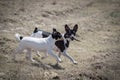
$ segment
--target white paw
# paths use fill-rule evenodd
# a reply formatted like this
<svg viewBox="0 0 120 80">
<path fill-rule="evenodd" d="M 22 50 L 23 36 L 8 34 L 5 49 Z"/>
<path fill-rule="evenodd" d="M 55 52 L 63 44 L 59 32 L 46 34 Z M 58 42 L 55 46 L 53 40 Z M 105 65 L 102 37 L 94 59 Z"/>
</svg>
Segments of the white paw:
<svg viewBox="0 0 120 80">
<path fill-rule="evenodd" d="M 30 60 L 34 63 L 38 63 L 36 60 L 32 59 Z"/>
<path fill-rule="evenodd" d="M 73 61 L 74 64 L 78 64 L 77 61 Z"/>
<path fill-rule="evenodd" d="M 41 56 L 38 52 L 37 55 L 39 58 Z"/>
<path fill-rule="evenodd" d="M 62 62 L 61 58 L 58 58 L 58 61 L 61 62 Z"/>
</svg>

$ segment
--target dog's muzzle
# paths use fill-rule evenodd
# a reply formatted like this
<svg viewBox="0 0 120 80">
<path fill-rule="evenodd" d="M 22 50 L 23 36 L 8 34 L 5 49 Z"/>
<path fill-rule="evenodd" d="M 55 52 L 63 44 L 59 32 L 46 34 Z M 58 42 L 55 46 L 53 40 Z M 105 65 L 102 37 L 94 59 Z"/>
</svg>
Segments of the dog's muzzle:
<svg viewBox="0 0 120 80">
<path fill-rule="evenodd" d="M 79 42 L 81 41 L 79 40 L 74 37 L 69 38 L 73 41 L 74 40 L 78 41 Z"/>
</svg>

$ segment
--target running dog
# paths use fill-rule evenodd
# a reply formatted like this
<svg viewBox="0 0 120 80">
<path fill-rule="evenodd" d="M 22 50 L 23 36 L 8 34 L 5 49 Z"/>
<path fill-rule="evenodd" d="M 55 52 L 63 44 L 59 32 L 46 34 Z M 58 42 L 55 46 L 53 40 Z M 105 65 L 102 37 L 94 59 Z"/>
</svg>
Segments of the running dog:
<svg viewBox="0 0 120 80">
<path fill-rule="evenodd" d="M 54 52 L 53 54 L 53 51 L 54 45 L 56 41 L 62 39 L 62 35 L 59 33 L 61 32 L 59 32 L 55 29 L 53 29 L 53 31 L 49 36 L 45 38 L 41 38 L 27 37 L 23 37 L 18 34 L 15 34 L 15 37 L 20 41 L 19 45 L 14 54 L 14 60 L 16 60 L 16 55 L 17 53 L 21 53 L 24 51 L 22 50 L 27 50 L 27 54 L 26 58 L 32 61 L 33 62 L 35 62 L 35 59 L 34 61 L 31 55 L 31 49 L 41 51 L 46 52 L 52 56 L 57 59 L 57 61 L 61 62 L 60 56 L 59 58 Z"/>
<path fill-rule="evenodd" d="M 64 40 L 60 40 L 55 42 L 55 46 L 56 46 L 58 50 L 56 51 L 59 51 L 59 58 L 61 55 L 62 54 L 68 58 L 75 64 L 77 64 L 77 60 L 76 62 L 66 51 L 69 46 L 70 41 L 77 40 L 75 41 L 79 41 L 79 40 L 75 38 L 77 30 L 78 30 L 78 25 L 77 24 L 72 28 L 74 29 L 70 29 L 68 25 L 66 23 L 65 28 L 66 33 L 62 35 L 63 39 Z M 44 38 L 50 35 L 51 33 L 41 30 L 38 30 L 38 28 L 35 28 L 31 36 L 31 37 L 42 38 L 40 37 Z"/>
</svg>

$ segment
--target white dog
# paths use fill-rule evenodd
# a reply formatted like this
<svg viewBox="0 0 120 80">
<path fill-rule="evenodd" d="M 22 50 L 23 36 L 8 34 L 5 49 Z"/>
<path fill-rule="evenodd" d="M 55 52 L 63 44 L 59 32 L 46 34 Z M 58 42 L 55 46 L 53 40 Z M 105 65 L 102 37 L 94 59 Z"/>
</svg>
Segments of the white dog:
<svg viewBox="0 0 120 80">
<path fill-rule="evenodd" d="M 15 35 L 18 40 L 20 41 L 19 45 L 14 54 L 14 61 L 16 58 L 16 53 L 19 53 L 24 52 L 22 51 L 26 49 L 27 51 L 27 58 L 32 61 L 34 62 L 34 61 L 31 55 L 31 49 L 41 51 L 46 52 L 52 56 L 57 59 L 57 61 L 61 62 L 61 60 L 57 55 L 52 52 L 54 51 L 52 51 L 54 47 L 55 41 L 62 39 L 62 35 L 55 29 L 54 28 L 52 34 L 45 38 L 41 38 L 27 37 L 23 37 L 18 34 Z"/>
</svg>

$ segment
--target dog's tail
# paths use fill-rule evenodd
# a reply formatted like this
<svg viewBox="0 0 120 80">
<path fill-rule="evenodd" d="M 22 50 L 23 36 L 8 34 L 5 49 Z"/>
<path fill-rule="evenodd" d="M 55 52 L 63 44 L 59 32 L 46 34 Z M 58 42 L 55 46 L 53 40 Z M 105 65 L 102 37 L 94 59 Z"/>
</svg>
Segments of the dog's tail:
<svg viewBox="0 0 120 80">
<path fill-rule="evenodd" d="M 21 35 L 17 33 L 16 35 L 15 33 L 15 36 L 19 41 L 23 39 L 23 35 L 22 37 Z"/>
</svg>

